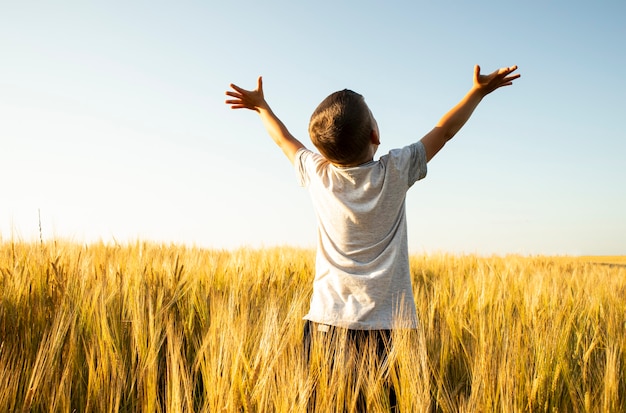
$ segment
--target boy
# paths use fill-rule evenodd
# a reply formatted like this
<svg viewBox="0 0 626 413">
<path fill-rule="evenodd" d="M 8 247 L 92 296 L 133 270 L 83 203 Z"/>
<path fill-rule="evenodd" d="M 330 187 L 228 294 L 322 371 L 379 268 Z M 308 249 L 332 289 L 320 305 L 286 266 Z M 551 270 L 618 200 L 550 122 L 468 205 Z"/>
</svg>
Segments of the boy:
<svg viewBox="0 0 626 413">
<path fill-rule="evenodd" d="M 513 73 L 518 66 L 503 68 L 488 75 L 480 75 L 480 66 L 475 66 L 472 87 L 465 97 L 442 118 L 436 126 L 419 141 L 400 149 L 392 150 L 375 162 L 373 158 L 381 141 L 377 124 L 362 96 L 349 90 L 335 92 L 322 101 L 311 117 L 309 127 L 310 138 L 320 154 L 310 151 L 292 135 L 272 111 L 264 98 L 261 76 L 257 82 L 257 89 L 249 91 L 232 84 L 226 94 L 232 98 L 225 101 L 234 109 L 249 109 L 257 112 L 271 137 L 295 167 L 300 184 L 308 187 L 317 217 L 318 231 L 316 271 L 309 313 L 305 317 L 305 341 L 318 334 L 339 329 L 346 330 L 358 349 L 364 343 L 376 342 L 375 346 L 383 349 L 389 345 L 390 330 L 394 328 L 417 328 L 417 318 L 410 277 L 405 211 L 405 194 L 412 184 L 426 175 L 426 165 L 462 127 L 485 96 L 500 87 L 509 85 L 521 75 Z"/>
<path fill-rule="evenodd" d="M 362 96 L 348 90 L 333 93 L 320 104 L 311 117 L 309 128 L 310 139 L 322 155 L 311 152 L 293 136 L 271 110 L 263 96 L 262 77 L 258 78 L 256 90 L 248 91 L 233 84 L 225 94 L 233 98 L 225 101 L 234 109 L 246 108 L 258 112 L 268 132 L 296 169 L 300 184 L 308 187 L 318 219 L 318 239 L 314 287 L 310 311 L 304 318 L 319 324 L 358 330 L 386 330 L 398 326 L 414 328 L 417 323 L 410 279 L 404 201 L 406 192 L 413 183 L 426 176 L 426 165 L 464 125 L 484 96 L 501 87 L 510 85 L 521 75 L 513 73 L 517 66 L 500 69 L 488 75 L 480 75 L 480 66 L 475 66 L 473 86 L 463 99 L 442 118 L 436 126 L 419 141 L 402 149 L 393 150 L 376 161 L 372 160 L 380 142 L 378 126 Z"/>
</svg>

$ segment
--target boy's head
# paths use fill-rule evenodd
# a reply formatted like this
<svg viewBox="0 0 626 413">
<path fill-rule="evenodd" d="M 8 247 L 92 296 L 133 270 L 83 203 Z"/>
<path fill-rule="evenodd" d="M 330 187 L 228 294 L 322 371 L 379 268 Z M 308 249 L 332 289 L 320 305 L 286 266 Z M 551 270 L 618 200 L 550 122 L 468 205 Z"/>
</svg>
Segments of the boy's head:
<svg viewBox="0 0 626 413">
<path fill-rule="evenodd" d="M 332 163 L 343 166 L 354 166 L 372 159 L 378 143 L 378 126 L 362 95 L 347 89 L 343 89 L 330 95 L 321 102 L 312 114 L 309 125 L 309 132 L 312 142 L 322 155 Z"/>
</svg>

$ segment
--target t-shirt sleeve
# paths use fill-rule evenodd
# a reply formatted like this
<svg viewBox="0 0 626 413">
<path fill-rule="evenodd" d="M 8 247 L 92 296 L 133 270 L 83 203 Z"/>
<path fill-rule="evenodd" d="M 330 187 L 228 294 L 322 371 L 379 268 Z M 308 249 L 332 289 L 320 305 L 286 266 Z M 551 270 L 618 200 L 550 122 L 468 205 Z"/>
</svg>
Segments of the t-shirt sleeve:
<svg viewBox="0 0 626 413">
<path fill-rule="evenodd" d="M 309 179 L 305 164 L 307 159 L 313 153 L 305 148 L 300 148 L 296 153 L 294 159 L 294 165 L 296 176 L 297 181 L 299 185 L 304 187 L 308 185 Z"/>
<path fill-rule="evenodd" d="M 410 160 L 408 172 L 408 183 L 409 187 L 413 185 L 416 181 L 423 179 L 427 173 L 427 164 L 425 147 L 421 141 L 411 144 L 407 148 L 410 152 Z"/>
</svg>

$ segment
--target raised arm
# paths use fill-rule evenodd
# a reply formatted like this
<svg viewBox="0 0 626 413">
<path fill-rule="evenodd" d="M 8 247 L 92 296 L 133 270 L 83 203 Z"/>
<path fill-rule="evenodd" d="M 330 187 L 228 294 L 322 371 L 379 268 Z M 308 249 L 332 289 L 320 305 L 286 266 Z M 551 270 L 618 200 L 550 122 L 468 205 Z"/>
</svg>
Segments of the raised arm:
<svg viewBox="0 0 626 413">
<path fill-rule="evenodd" d="M 297 150 L 305 146 L 290 134 L 287 128 L 273 112 L 264 98 L 262 83 L 262 76 L 257 79 L 257 88 L 251 91 L 243 89 L 233 84 L 229 84 L 232 90 L 227 91 L 225 95 L 235 98 L 226 100 L 225 103 L 231 105 L 231 109 L 247 109 L 256 111 L 260 116 L 263 123 L 267 131 L 276 144 L 280 147 L 283 152 L 292 164 Z"/>
<path fill-rule="evenodd" d="M 510 74 L 516 70 L 518 66 L 513 66 L 499 69 L 488 75 L 480 75 L 480 68 L 477 64 L 474 69 L 474 75 L 473 86 L 461 101 L 443 116 L 433 130 L 432 130 L 420 140 L 424 145 L 426 152 L 427 161 L 430 161 L 449 140 L 463 127 L 478 105 L 486 95 L 501 87 L 511 85 L 514 80 L 520 77 L 520 74 Z"/>
</svg>

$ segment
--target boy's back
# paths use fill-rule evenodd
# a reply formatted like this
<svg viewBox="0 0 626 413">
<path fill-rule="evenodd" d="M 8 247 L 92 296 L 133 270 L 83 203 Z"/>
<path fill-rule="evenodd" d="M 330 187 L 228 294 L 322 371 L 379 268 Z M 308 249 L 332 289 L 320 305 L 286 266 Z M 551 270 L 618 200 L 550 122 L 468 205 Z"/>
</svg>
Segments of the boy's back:
<svg viewBox="0 0 626 413">
<path fill-rule="evenodd" d="M 412 184 L 426 175 L 426 157 L 423 145 L 419 142 L 404 148 L 392 151 L 378 160 L 354 167 L 337 167 L 321 156 L 305 149 L 300 149 L 295 156 L 295 166 L 299 183 L 309 189 L 318 223 L 316 271 L 310 310 L 304 318 L 317 323 L 353 329 L 391 329 L 398 326 L 415 328 L 417 324 L 409 270 L 405 206 L 405 194 Z"/>
</svg>

